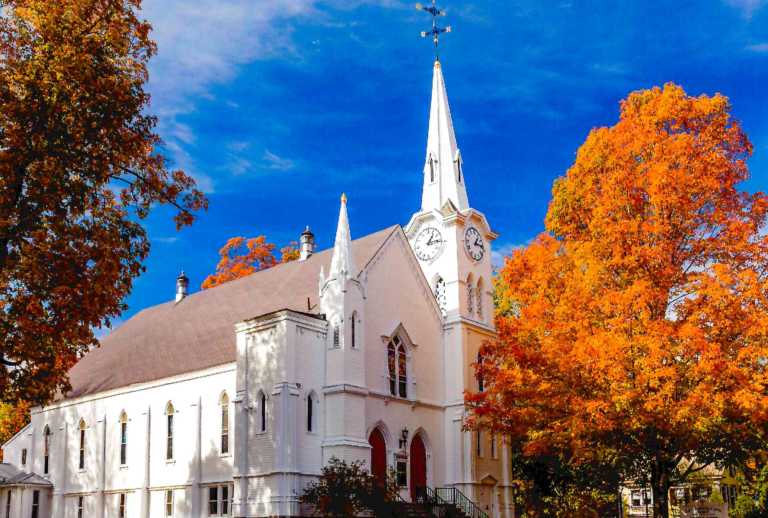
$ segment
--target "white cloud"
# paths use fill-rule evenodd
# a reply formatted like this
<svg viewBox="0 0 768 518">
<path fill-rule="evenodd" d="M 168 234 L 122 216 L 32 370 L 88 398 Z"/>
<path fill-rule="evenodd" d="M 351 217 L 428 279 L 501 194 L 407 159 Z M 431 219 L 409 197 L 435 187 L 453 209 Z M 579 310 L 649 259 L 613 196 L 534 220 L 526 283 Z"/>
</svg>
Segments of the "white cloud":
<svg viewBox="0 0 768 518">
<path fill-rule="evenodd" d="M 725 0 L 725 3 L 742 11 L 742 16 L 746 19 L 750 19 L 755 12 L 759 10 L 767 4 L 768 4 L 768 0 Z"/>
<path fill-rule="evenodd" d="M 150 240 L 154 242 L 165 243 L 172 243 L 176 242 L 180 238 L 176 237 L 160 237 L 158 238 L 153 238 Z"/>
<path fill-rule="evenodd" d="M 291 169 L 296 166 L 293 161 L 289 159 L 282 158 L 272 153 L 265 149 L 265 153 L 262 159 L 267 163 L 266 168 L 276 170 L 286 171 Z"/>
<path fill-rule="evenodd" d="M 505 257 L 510 254 L 513 250 L 522 246 L 528 246 L 533 242 L 533 238 L 531 238 L 522 243 L 508 243 L 498 244 L 494 243 L 492 252 L 491 253 L 491 263 L 494 268 L 500 268 L 504 266 L 505 262 Z"/>
<path fill-rule="evenodd" d="M 745 50 L 749 50 L 754 52 L 763 53 L 768 53 L 768 43 L 759 43 L 761 44 L 750 45 L 746 47 L 745 46 Z"/>
</svg>

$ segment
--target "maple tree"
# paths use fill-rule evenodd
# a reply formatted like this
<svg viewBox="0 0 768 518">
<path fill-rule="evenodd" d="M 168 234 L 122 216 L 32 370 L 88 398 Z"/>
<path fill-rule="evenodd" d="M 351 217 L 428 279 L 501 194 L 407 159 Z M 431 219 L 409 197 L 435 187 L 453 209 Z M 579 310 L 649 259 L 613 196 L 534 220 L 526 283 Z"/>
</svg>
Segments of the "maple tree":
<svg viewBox="0 0 768 518">
<path fill-rule="evenodd" d="M 296 242 L 291 242 L 285 247 L 281 249 L 281 261 L 277 260 L 274 254 L 275 245 L 267 242 L 265 235 L 254 238 L 235 237 L 229 239 L 225 245 L 219 252 L 221 258 L 214 273 L 208 276 L 201 286 L 203 290 L 215 287 L 228 282 L 245 277 L 259 271 L 267 269 L 282 263 L 287 263 L 299 258 L 300 253 Z"/>
<path fill-rule="evenodd" d="M 0 365 L 0 398 L 9 401 L 23 400 L 36 404 L 48 402 L 58 389 L 66 392 L 70 388 L 66 373 L 77 358 L 99 344 L 91 329 L 106 326 L 127 307 L 125 301 L 151 247 L 140 222 L 156 204 L 172 206 L 177 229 L 193 223 L 195 211 L 207 208 L 207 201 L 189 176 L 171 169 L 155 131 L 157 119 L 146 113 L 150 96 L 143 90 L 148 79 L 147 62 L 157 50 L 149 36 L 151 25 L 137 18 L 142 0 L 0 0 L 0 219 Z"/>
<path fill-rule="evenodd" d="M 12 403 L 8 402 L 0 402 L 0 444 L 4 444 L 29 423 L 30 419 L 30 403 L 23 401 L 17 401 Z M 0 450 L 0 462 L 4 461 L 2 449 Z M 16 461 L 16 458 L 11 461 Z"/>
<path fill-rule="evenodd" d="M 633 93 L 622 102 L 618 124 L 592 130 L 565 177 L 557 180 L 545 222 L 546 230 L 530 246 L 513 251 L 499 273 L 498 338 L 483 345 L 475 374 L 485 381 L 485 392 L 465 396 L 474 413 L 468 424 L 509 438 L 513 450 L 529 460 L 546 456 L 571 476 L 592 465 L 612 480 L 648 481 L 653 491 L 653 516 L 668 517 L 669 489 L 711 465 L 745 465 L 751 454 L 765 447 L 768 424 L 768 241 L 761 233 L 768 211 L 768 199 L 762 192 L 748 193 L 739 187 L 749 176 L 746 162 L 753 148 L 725 96 L 690 96 L 672 84 Z M 530 487 L 533 478 L 522 479 Z"/>
</svg>

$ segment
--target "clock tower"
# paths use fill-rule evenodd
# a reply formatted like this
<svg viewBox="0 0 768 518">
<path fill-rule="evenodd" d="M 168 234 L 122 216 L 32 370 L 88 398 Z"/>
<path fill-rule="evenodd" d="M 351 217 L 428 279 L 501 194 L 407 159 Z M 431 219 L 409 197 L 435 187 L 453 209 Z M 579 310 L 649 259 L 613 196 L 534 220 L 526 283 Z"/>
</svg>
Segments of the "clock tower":
<svg viewBox="0 0 768 518">
<path fill-rule="evenodd" d="M 468 390 L 473 392 L 482 389 L 474 375 L 473 363 L 478 362 L 481 343 L 496 336 L 493 321 L 493 291 L 491 257 L 491 242 L 498 237 L 491 229 L 484 215 L 469 205 L 463 159 L 456 141 L 441 65 L 437 60 L 434 65 L 428 136 L 424 166 L 421 210 L 414 214 L 405 228 L 405 232 L 443 315 L 443 346 L 445 350 L 445 418 L 447 449 L 445 462 L 448 484 L 454 486 L 471 498 L 479 498 L 482 490 L 481 479 L 486 468 L 480 455 L 482 439 L 474 433 L 461 430 L 466 418 L 463 392 Z"/>
</svg>

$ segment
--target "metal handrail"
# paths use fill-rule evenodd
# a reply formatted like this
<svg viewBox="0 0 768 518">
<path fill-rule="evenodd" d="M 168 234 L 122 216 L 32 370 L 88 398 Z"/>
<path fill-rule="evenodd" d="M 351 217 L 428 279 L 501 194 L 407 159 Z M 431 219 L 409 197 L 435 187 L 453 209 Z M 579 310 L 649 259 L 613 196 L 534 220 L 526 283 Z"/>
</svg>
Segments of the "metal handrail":
<svg viewBox="0 0 768 518">
<path fill-rule="evenodd" d="M 437 495 L 441 497 L 445 501 L 451 503 L 459 507 L 471 518 L 489 518 L 487 514 L 482 511 L 475 503 L 468 498 L 455 487 L 450 487 L 448 488 L 437 488 L 435 491 Z"/>
<path fill-rule="evenodd" d="M 417 489 L 417 493 L 422 499 L 427 506 L 437 518 L 461 518 L 465 515 L 460 508 L 454 504 L 450 503 L 445 500 L 434 490 L 427 486 L 422 486 Z"/>
</svg>

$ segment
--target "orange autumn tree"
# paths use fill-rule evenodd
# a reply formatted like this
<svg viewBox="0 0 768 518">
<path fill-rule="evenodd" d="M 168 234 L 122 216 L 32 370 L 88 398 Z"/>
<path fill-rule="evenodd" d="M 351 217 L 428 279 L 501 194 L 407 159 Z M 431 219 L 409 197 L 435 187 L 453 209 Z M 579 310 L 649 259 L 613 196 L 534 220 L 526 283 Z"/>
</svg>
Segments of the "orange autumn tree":
<svg viewBox="0 0 768 518">
<path fill-rule="evenodd" d="M 144 89 L 148 79 L 148 62 L 158 49 L 150 36 L 151 26 L 140 17 L 142 0 L 0 0 L 0 231 L 0 401 L 46 404 L 58 390 L 66 392 L 70 387 L 66 372 L 80 356 L 99 344 L 92 329 L 107 326 L 124 312 L 133 281 L 142 273 L 150 247 L 142 221 L 158 205 L 170 206 L 177 229 L 194 223 L 195 211 L 205 209 L 208 202 L 189 175 L 171 168 L 156 130 L 157 119 L 150 114 L 149 96 Z"/>
<path fill-rule="evenodd" d="M 233 237 L 229 239 L 226 244 L 219 252 L 221 258 L 214 273 L 208 276 L 201 286 L 203 290 L 215 287 L 272 267 L 282 263 L 287 263 L 299 258 L 299 252 L 296 242 L 291 242 L 285 247 L 281 249 L 281 262 L 277 260 L 274 255 L 275 245 L 267 242 L 265 235 L 254 238 Z"/>
<path fill-rule="evenodd" d="M 768 240 L 760 233 L 766 222 L 768 200 L 762 192 L 750 194 L 739 187 L 749 176 L 746 161 L 753 148 L 723 95 L 690 97 L 680 87 L 669 83 L 662 88 L 636 92 L 621 103 L 621 118 L 614 127 L 594 129 L 577 153 L 575 164 L 556 182 L 545 223 L 547 231 L 527 247 L 513 251 L 500 273 L 501 312 L 496 315 L 497 339 L 484 345 L 476 374 L 485 380 L 485 392 L 466 396 L 475 414 L 468 424 L 508 437 L 522 464 L 549 458 L 562 473 L 601 472 L 614 481 L 630 479 L 651 484 L 654 516 L 667 518 L 669 488 L 686 480 L 708 463 L 745 465 L 750 455 L 766 445 L 768 426 Z"/>
</svg>

